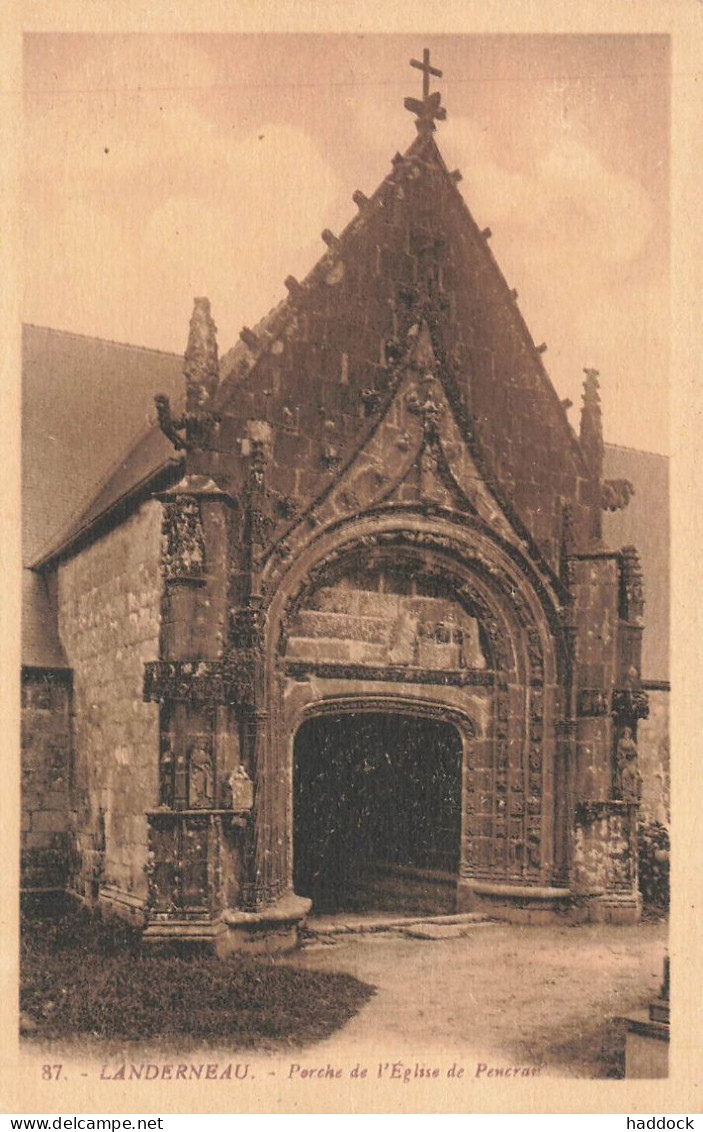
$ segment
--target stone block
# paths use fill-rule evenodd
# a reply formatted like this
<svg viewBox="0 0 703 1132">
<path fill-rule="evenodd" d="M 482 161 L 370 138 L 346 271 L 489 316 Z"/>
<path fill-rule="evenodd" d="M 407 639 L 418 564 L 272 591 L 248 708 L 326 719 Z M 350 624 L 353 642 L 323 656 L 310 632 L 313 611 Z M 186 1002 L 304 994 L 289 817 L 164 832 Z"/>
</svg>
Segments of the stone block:
<svg viewBox="0 0 703 1132">
<path fill-rule="evenodd" d="M 319 662 L 349 662 L 351 658 L 352 643 L 338 640 L 293 637 L 289 639 L 287 656 L 291 659 L 298 659 Z"/>
<path fill-rule="evenodd" d="M 361 641 L 372 643 L 387 643 L 390 635 L 390 625 L 386 619 L 352 615 L 336 612 L 308 611 L 299 614 L 299 637 L 309 637 Z"/>
<path fill-rule="evenodd" d="M 35 811 L 32 815 L 32 828 L 33 832 L 38 834 L 63 832 L 67 828 L 67 812 L 63 809 L 54 811 Z"/>
<path fill-rule="evenodd" d="M 401 600 L 397 594 L 383 594 L 370 591 L 359 591 L 358 604 L 359 614 L 366 617 L 391 618 L 398 615 Z"/>
<path fill-rule="evenodd" d="M 457 645 L 449 644 L 439 644 L 432 641 L 420 640 L 418 650 L 417 662 L 420 666 L 432 669 L 455 669 L 459 667 L 459 650 Z"/>
</svg>

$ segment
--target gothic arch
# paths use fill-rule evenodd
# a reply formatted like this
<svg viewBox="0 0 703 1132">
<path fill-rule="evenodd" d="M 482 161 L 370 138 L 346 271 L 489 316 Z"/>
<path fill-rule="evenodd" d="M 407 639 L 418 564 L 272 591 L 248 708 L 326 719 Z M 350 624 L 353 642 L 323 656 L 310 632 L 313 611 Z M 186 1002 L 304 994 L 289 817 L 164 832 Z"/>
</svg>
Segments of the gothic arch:
<svg viewBox="0 0 703 1132">
<path fill-rule="evenodd" d="M 462 878 L 545 886 L 563 873 L 560 830 L 555 828 L 555 782 L 563 772 L 556 765 L 556 725 L 564 710 L 564 649 L 560 637 L 558 612 L 528 576 L 493 536 L 465 521 L 457 523 L 443 516 L 393 511 L 384 514 L 362 515 L 312 535 L 279 579 L 275 567 L 264 573 L 264 586 L 279 582 L 267 600 L 264 676 L 270 710 L 259 726 L 257 773 L 260 786 L 256 827 L 258 878 L 269 877 L 263 891 L 277 893 L 290 884 L 290 734 L 295 716 L 283 705 L 286 697 L 310 699 L 309 681 L 324 689 L 319 698 L 339 699 L 341 694 L 356 695 L 370 702 L 390 686 L 397 701 L 410 706 L 420 698 L 433 703 L 438 711 L 447 713 L 480 694 L 489 705 L 485 733 L 466 757 Z M 328 575 L 364 553 L 396 559 L 413 555 L 453 580 L 458 597 L 474 610 L 490 641 L 491 667 L 480 681 L 464 673 L 448 673 L 439 683 L 433 673 L 344 669 L 344 665 L 287 671 L 285 622 Z"/>
</svg>

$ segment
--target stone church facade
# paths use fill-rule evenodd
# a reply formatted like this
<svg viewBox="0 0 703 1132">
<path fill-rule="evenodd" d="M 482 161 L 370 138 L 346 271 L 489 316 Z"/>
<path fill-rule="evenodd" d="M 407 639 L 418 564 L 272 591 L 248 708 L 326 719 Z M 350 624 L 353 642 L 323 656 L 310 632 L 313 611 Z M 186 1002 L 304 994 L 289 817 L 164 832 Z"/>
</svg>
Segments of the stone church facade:
<svg viewBox="0 0 703 1132">
<path fill-rule="evenodd" d="M 324 231 L 325 254 L 303 282 L 287 278 L 288 298 L 220 360 L 209 302 L 196 299 L 184 362 L 185 393 L 157 396 L 158 426 L 132 448 L 70 531 L 36 562 L 33 578 L 57 623 L 48 663 L 25 668 L 25 820 L 30 833 L 55 824 L 53 848 L 25 854 L 28 887 L 49 884 L 52 866 L 80 896 L 141 920 L 148 943 L 174 939 L 208 942 L 216 949 L 289 943 L 310 907 L 352 884 L 357 870 L 379 861 L 401 874 L 450 877 L 454 907 L 529 922 L 556 916 L 629 922 L 639 915 L 636 842 L 643 787 L 638 744 L 651 707 L 642 675 L 644 584 L 636 547 L 605 545 L 602 521 L 626 506 L 633 487 L 626 478 L 606 479 L 597 371 L 586 369 L 579 435 L 573 431 L 509 288 L 436 143 L 435 123 L 445 112 L 425 81 L 423 100 L 409 100 L 418 135 L 371 197 L 355 192 L 356 215 L 339 237 Z"/>
</svg>

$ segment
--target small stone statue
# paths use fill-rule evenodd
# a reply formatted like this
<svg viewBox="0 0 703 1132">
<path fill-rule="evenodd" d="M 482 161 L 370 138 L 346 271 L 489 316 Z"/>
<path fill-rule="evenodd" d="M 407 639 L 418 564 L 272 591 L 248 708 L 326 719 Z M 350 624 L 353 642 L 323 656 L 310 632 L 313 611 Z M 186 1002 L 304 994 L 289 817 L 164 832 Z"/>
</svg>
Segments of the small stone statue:
<svg viewBox="0 0 703 1132">
<path fill-rule="evenodd" d="M 621 799 L 629 803 L 637 803 L 641 802 L 642 786 L 642 777 L 638 768 L 638 750 L 630 727 L 624 727 L 618 742 L 616 757 L 616 782 Z"/>
<path fill-rule="evenodd" d="M 171 805 L 172 801 L 173 788 L 174 758 L 170 742 L 163 747 L 161 758 L 159 798 L 159 805 L 167 807 Z"/>
<path fill-rule="evenodd" d="M 245 767 L 240 764 L 234 770 L 229 779 L 229 786 L 231 791 L 232 809 L 236 811 L 246 811 L 252 808 L 254 799 L 253 794 L 253 784 L 246 771 Z"/>
<path fill-rule="evenodd" d="M 188 801 L 190 809 L 207 808 L 213 807 L 214 790 L 212 761 L 206 746 L 201 742 L 196 742 L 191 751 L 189 762 L 189 794 Z"/>
</svg>

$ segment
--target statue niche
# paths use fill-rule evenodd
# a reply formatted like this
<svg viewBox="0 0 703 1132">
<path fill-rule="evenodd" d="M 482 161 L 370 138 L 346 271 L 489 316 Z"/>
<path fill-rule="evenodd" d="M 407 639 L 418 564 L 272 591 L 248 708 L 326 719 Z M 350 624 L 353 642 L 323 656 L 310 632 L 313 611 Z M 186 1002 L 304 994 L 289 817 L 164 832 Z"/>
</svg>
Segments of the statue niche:
<svg viewBox="0 0 703 1132">
<path fill-rule="evenodd" d="M 478 620 L 459 602 L 448 579 L 407 569 L 371 565 L 366 569 L 362 566 L 339 576 L 325 578 L 289 624 L 286 655 L 289 659 L 328 663 L 341 663 L 382 667 L 406 666 L 432 670 L 485 669 L 487 665 Z"/>
<path fill-rule="evenodd" d="M 188 763 L 188 804 L 190 809 L 207 809 L 214 807 L 214 774 L 211 754 L 203 741 L 197 739 L 190 751 Z"/>
</svg>

